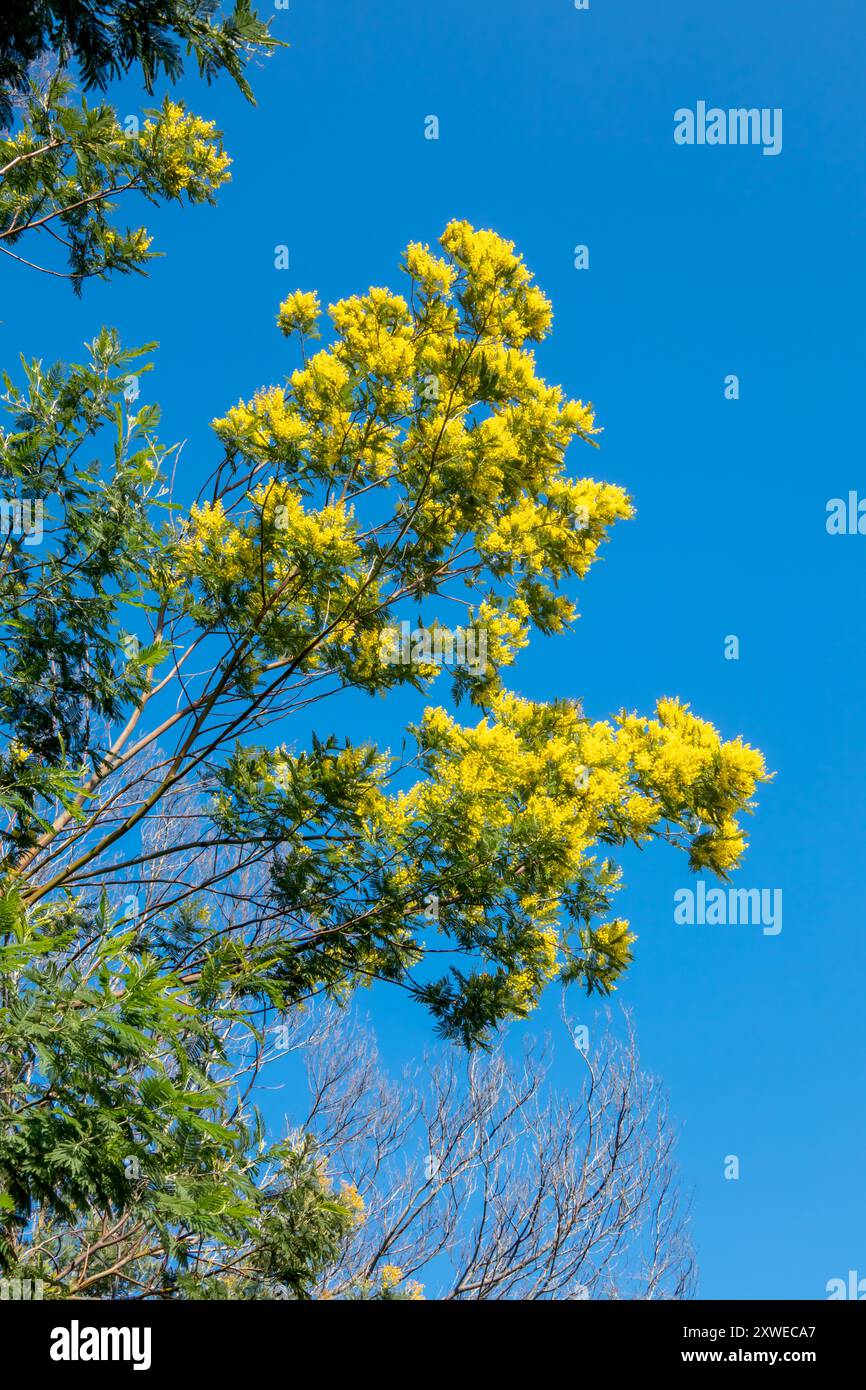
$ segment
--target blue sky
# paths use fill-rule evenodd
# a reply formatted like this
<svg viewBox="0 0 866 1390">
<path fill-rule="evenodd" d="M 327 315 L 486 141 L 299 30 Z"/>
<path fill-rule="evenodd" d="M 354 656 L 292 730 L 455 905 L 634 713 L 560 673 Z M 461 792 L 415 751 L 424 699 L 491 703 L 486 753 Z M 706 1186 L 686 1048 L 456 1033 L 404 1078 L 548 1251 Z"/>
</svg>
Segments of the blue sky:
<svg viewBox="0 0 866 1390">
<path fill-rule="evenodd" d="M 273 322 L 279 300 L 292 288 L 317 289 L 325 302 L 376 284 L 396 284 L 398 254 L 409 240 L 433 241 L 452 216 L 493 228 L 514 240 L 554 304 L 554 333 L 538 354 L 545 376 L 595 404 L 604 431 L 600 453 L 573 451 L 571 465 L 627 487 L 637 504 L 580 590 L 581 620 L 566 638 L 536 641 L 514 671 L 513 686 L 530 697 L 580 696 L 594 718 L 678 694 L 723 731 L 762 747 L 777 780 L 762 792 L 738 886 L 783 889 L 784 930 L 674 924 L 673 893 L 690 882 L 681 856 L 665 848 L 629 857 L 621 907 L 639 935 L 635 961 L 616 997 L 633 1010 L 645 1065 L 664 1079 L 682 1132 L 679 1155 L 684 1184 L 693 1191 L 702 1297 L 823 1298 L 826 1280 L 866 1266 L 863 984 L 864 740 L 861 711 L 866 658 L 862 583 L 866 537 L 826 534 L 826 501 L 866 487 L 859 423 L 863 365 L 863 80 L 866 19 L 852 0 L 677 5 L 594 0 L 581 12 L 568 0 L 439 0 L 435 3 L 292 0 L 273 26 L 292 45 L 253 75 L 259 106 L 251 108 L 225 83 L 210 90 L 191 80 L 181 88 L 195 109 L 218 118 L 235 165 L 217 210 L 153 210 L 147 224 L 166 253 L 149 278 L 88 285 L 81 303 L 53 280 L 4 264 L 0 336 L 3 367 L 25 354 L 72 360 L 104 321 L 116 325 L 128 343 L 159 339 L 157 366 L 144 391 L 164 405 L 163 439 L 187 439 L 182 465 L 190 496 L 215 457 L 206 421 L 295 365 Z M 783 151 L 773 158 L 756 147 L 680 147 L 673 142 L 674 111 L 697 104 L 783 109 Z M 370 1001 L 386 1055 L 395 1062 L 419 1050 L 428 1036 L 426 1017 L 387 993 Z M 317 716 L 317 727 L 393 741 L 406 707 L 355 701 Z M 563 1083 L 572 1066 L 554 992 L 531 1027 L 559 1033 Z M 147 104 L 133 82 L 111 93 L 122 114 Z M 725 1155 L 740 1156 L 740 1181 L 723 1180 Z M 591 1026 L 596 1010 L 574 996 L 570 1011 Z M 589 245 L 590 270 L 574 270 L 574 245 Z M 740 637 L 740 660 L 724 660 L 725 635 Z M 274 246 L 289 246 L 290 270 L 274 270 Z M 725 376 L 739 376 L 740 400 L 724 399 Z M 439 141 L 423 139 L 428 114 L 440 118 Z"/>
</svg>

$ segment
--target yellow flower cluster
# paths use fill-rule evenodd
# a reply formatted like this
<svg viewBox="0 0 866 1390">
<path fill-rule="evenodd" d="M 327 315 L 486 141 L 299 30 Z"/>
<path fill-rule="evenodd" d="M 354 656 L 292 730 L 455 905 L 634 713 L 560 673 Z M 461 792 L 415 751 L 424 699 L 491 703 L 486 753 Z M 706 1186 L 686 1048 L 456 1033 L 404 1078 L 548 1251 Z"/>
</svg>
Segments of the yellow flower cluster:
<svg viewBox="0 0 866 1390">
<path fill-rule="evenodd" d="M 340 339 L 335 350 L 339 358 L 351 367 L 362 369 L 367 375 L 387 377 L 393 381 L 411 374 L 415 364 L 414 320 L 404 299 L 383 288 L 371 287 L 366 295 L 349 298 L 329 306 L 329 313 Z"/>
<path fill-rule="evenodd" d="M 323 350 L 313 356 L 305 367 L 294 372 L 290 380 L 296 406 L 312 420 L 341 428 L 348 422 L 351 413 L 347 407 L 345 395 L 350 383 L 350 371 L 332 350 Z"/>
<path fill-rule="evenodd" d="M 560 968 L 560 938 L 555 926 L 540 926 L 523 934 L 522 943 L 523 967 L 512 971 L 509 982 L 514 998 L 512 1009 L 515 1016 L 526 1016 L 538 1002 L 544 986 L 558 975 Z M 527 910 L 535 907 L 544 916 L 549 910 L 549 906 L 534 899 L 524 899 L 521 905 Z"/>
<path fill-rule="evenodd" d="M 107 262 L 111 262 L 112 258 L 119 252 L 137 262 L 146 259 L 153 239 L 143 227 L 131 230 L 123 234 L 108 226 L 102 231 L 102 250 Z"/>
<path fill-rule="evenodd" d="M 526 496 L 520 498 L 497 518 L 478 547 L 483 554 L 500 565 L 507 561 L 529 575 L 553 574 L 557 579 L 566 570 L 582 577 L 590 567 L 606 529 L 615 519 L 631 517 L 633 510 L 626 493 L 617 486 L 585 479 L 579 483 L 553 482 L 547 498 L 542 502 Z"/>
<path fill-rule="evenodd" d="M 484 827 L 492 814 L 503 824 L 513 814 L 534 820 L 563 850 L 566 876 L 574 874 L 587 850 L 614 829 L 621 840 L 645 841 L 666 822 L 678 826 L 700 841 L 708 866 L 723 874 L 736 865 L 746 844 L 736 816 L 749 809 L 757 783 L 768 779 L 763 756 L 738 738 L 724 743 L 712 725 L 696 717 L 679 700 L 659 700 L 654 720 L 623 713 L 614 725 L 586 720 L 575 705 L 544 706 L 502 692 L 492 698 L 495 723 L 485 719 L 471 729 L 462 728 L 441 709 L 424 711 L 423 738 L 437 753 L 434 781 L 407 794 L 411 797 L 465 800 L 465 825 Z"/>
<path fill-rule="evenodd" d="M 675 700 L 659 700 L 657 707 L 658 721 L 645 721 L 633 715 L 621 719 L 621 731 L 634 745 L 633 763 L 642 788 L 666 806 L 688 803 L 701 823 L 701 831 L 692 842 L 691 859 L 694 868 L 708 867 L 723 875 L 737 867 L 747 842 L 735 816 L 740 809 L 747 809 L 756 784 L 767 777 L 763 756 L 739 738 L 722 744 L 712 725 L 692 714 L 688 707 Z"/>
<path fill-rule="evenodd" d="M 575 703 L 544 705 L 501 692 L 492 697 L 492 714 L 472 727 L 461 726 L 442 708 L 426 708 L 418 734 L 429 777 L 393 796 L 376 793 L 366 807 L 371 824 L 397 845 L 413 825 L 436 825 L 439 846 L 469 862 L 486 863 L 495 842 L 504 856 L 497 868 L 504 890 L 511 883 L 530 926 L 520 937 L 509 970 L 510 1012 L 522 1017 L 535 1003 L 545 983 L 559 971 L 563 946 L 562 898 L 595 862 L 597 847 L 672 834 L 686 840 L 694 867 L 708 867 L 724 877 L 738 862 L 746 842 L 736 817 L 749 810 L 757 782 L 768 779 L 762 755 L 738 739 L 729 742 L 677 700 L 659 700 L 654 720 L 623 713 L 615 723 L 588 721 Z M 580 934 L 600 972 L 614 978 L 628 958 L 628 924 L 617 918 Z M 543 859 L 545 891 L 520 889 L 526 857 L 537 864 Z M 402 867 L 400 885 L 409 894 L 424 875 L 410 860 Z M 608 887 L 616 888 L 620 873 L 612 864 L 607 872 Z"/>
<path fill-rule="evenodd" d="M 309 442 L 310 430 L 298 413 L 290 408 L 284 391 L 281 387 L 263 388 L 248 402 L 241 401 L 227 412 L 226 416 L 213 422 L 213 427 L 220 438 L 231 446 L 243 446 L 250 456 L 258 458 L 273 451 L 284 457 L 303 448 Z"/>
<path fill-rule="evenodd" d="M 222 585 L 261 577 L 263 562 L 267 576 L 276 584 L 299 569 L 318 570 L 323 579 L 352 565 L 359 556 L 352 509 L 335 503 L 317 510 L 306 510 L 298 493 L 285 482 L 272 479 L 257 486 L 248 494 L 254 509 L 253 519 L 239 521 L 227 514 L 221 501 L 192 506 L 189 521 L 176 547 L 177 569 L 187 577 L 211 578 Z"/>
<path fill-rule="evenodd" d="M 228 181 L 231 159 L 223 150 L 220 133 L 216 130 L 215 123 L 187 112 L 182 103 L 166 99 L 162 107 L 147 119 L 142 129 L 141 141 L 143 150 L 155 160 L 163 190 L 169 197 L 179 197 L 184 192 L 194 201 L 210 200 L 216 189 Z"/>
<path fill-rule="evenodd" d="M 487 600 L 482 601 L 473 617 L 473 621 L 485 635 L 487 660 L 497 669 L 512 664 L 518 651 L 529 644 L 529 613 L 527 604 L 519 597 L 499 607 Z"/>
<path fill-rule="evenodd" d="M 340 1201 L 353 1215 L 356 1224 L 362 1224 L 366 1211 L 365 1201 L 354 1184 L 345 1181 L 341 1183 Z"/>
<path fill-rule="evenodd" d="M 476 322 L 483 323 L 486 334 L 519 347 L 527 338 L 538 342 L 549 331 L 552 319 L 550 300 L 531 282 L 532 277 L 522 260 L 514 251 L 513 243 L 488 230 L 475 230 L 468 222 L 455 220 L 448 225 L 441 240 L 443 246 L 466 273 L 467 286 L 460 297 Z"/>
<path fill-rule="evenodd" d="M 318 336 L 317 325 L 320 312 L 320 303 L 316 293 L 297 290 L 290 294 L 280 305 L 277 322 L 280 330 L 286 337 L 296 332 L 310 336 Z"/>
<path fill-rule="evenodd" d="M 401 1268 L 395 1265 L 385 1264 L 378 1270 L 379 1280 L 379 1290 L 384 1293 L 389 1293 L 397 1289 L 404 1281 L 405 1277 Z M 423 1286 L 415 1281 L 406 1281 L 403 1290 L 406 1297 L 414 1301 L 423 1299 Z"/>
<path fill-rule="evenodd" d="M 328 306 L 336 338 L 291 373 L 287 386 L 264 388 L 213 423 L 225 445 L 260 465 L 281 466 L 310 493 L 320 484 L 343 497 L 366 490 L 365 513 L 393 487 L 398 496 L 372 524 L 372 532 L 404 533 L 408 518 L 421 565 L 454 551 L 471 552 L 476 568 L 507 584 L 487 610 L 490 664 L 508 664 L 535 622 L 547 632 L 557 632 L 576 615 L 572 602 L 553 591 L 565 576 L 586 574 L 612 523 L 633 513 L 622 488 L 565 475 L 564 453 L 575 437 L 592 443 L 598 429 L 591 404 L 567 398 L 540 378 L 526 340 L 541 339 L 550 327 L 550 307 L 513 245 L 494 232 L 454 221 L 441 236 L 442 257 L 418 242 L 407 247 L 402 264 L 413 286 L 407 299 L 380 286 Z M 277 324 L 284 333 L 315 334 L 320 304 L 314 292 L 296 290 L 281 303 Z M 374 685 L 378 639 L 369 624 L 361 624 L 356 639 L 356 675 Z M 472 698 L 479 698 L 482 682 L 474 684 Z M 401 554 L 385 544 L 386 556 Z"/>
<path fill-rule="evenodd" d="M 405 270 L 419 285 L 423 293 L 428 296 L 448 295 L 458 275 L 457 267 L 447 260 L 433 255 L 428 246 L 417 243 L 410 243 L 405 252 L 403 264 Z"/>
</svg>

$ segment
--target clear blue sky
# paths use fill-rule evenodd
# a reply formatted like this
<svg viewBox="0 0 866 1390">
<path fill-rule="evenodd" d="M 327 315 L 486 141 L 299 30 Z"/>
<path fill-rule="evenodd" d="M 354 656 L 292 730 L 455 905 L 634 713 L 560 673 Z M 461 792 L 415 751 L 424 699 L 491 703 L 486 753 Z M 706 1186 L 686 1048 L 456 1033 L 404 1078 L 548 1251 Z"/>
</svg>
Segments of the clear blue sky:
<svg viewBox="0 0 866 1390">
<path fill-rule="evenodd" d="M 147 222 L 167 254 L 147 279 L 87 285 L 81 304 L 54 281 L 3 265 L 2 366 L 14 367 L 18 352 L 71 359 L 102 322 L 114 323 L 128 342 L 160 339 L 157 367 L 144 391 L 164 404 L 164 439 L 185 438 L 189 494 L 215 456 L 205 422 L 259 385 L 280 380 L 293 363 L 273 326 L 278 301 L 292 288 L 318 289 L 324 301 L 397 279 L 397 256 L 409 239 L 432 240 L 455 215 L 512 237 L 555 305 L 555 331 L 539 355 L 545 376 L 595 404 L 605 430 L 600 454 L 574 451 L 571 465 L 624 485 L 636 498 L 637 519 L 621 525 L 579 595 L 583 617 L 568 638 L 535 642 L 512 682 L 531 697 L 580 696 L 596 718 L 676 693 L 720 728 L 762 747 L 778 778 L 763 792 L 739 886 L 783 889 L 784 931 L 770 938 L 757 927 L 675 926 L 672 893 L 689 882 L 681 856 L 666 848 L 630 857 L 622 906 L 639 935 L 635 962 L 617 996 L 633 1009 L 645 1064 L 664 1079 L 683 1130 L 679 1153 L 684 1183 L 693 1190 L 702 1297 L 822 1298 L 828 1278 L 866 1271 L 863 826 L 866 537 L 828 537 L 825 502 L 866 486 L 860 404 L 863 383 L 864 13 L 855 0 L 729 0 L 724 4 L 594 0 L 580 13 L 569 0 L 293 1 L 274 27 L 292 45 L 253 76 L 260 103 L 251 109 L 228 87 L 183 86 L 195 109 L 217 116 L 236 164 L 218 209 L 153 211 Z M 783 108 L 783 152 L 771 159 L 754 147 L 677 147 L 673 139 L 675 109 L 707 105 Z M 427 1038 L 426 1017 L 387 994 L 370 1002 L 389 1059 L 411 1056 Z M 400 726 L 383 701 L 323 711 L 316 724 L 391 742 Z M 571 1065 L 553 994 L 541 1014 L 562 1043 L 561 1078 Z M 115 97 L 123 114 L 143 100 L 129 83 Z M 589 244 L 590 271 L 573 269 L 574 244 Z M 723 1180 L 724 1155 L 740 1156 L 740 1181 Z M 290 271 L 273 269 L 275 244 L 289 245 Z M 723 659 L 725 635 L 740 636 L 740 661 Z M 740 376 L 741 399 L 724 400 L 726 374 Z M 440 117 L 440 140 L 422 138 L 426 115 Z M 595 1011 L 574 996 L 571 1010 L 591 1024 Z"/>
</svg>

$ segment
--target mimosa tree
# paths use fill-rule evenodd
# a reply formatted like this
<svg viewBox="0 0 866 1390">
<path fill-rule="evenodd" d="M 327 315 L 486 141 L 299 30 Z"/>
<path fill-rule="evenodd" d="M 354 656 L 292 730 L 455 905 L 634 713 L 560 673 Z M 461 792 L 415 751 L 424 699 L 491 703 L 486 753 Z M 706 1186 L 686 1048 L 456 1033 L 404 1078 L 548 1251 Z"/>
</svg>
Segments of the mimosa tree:
<svg viewBox="0 0 866 1390">
<path fill-rule="evenodd" d="M 473 1048 L 509 1020 L 527 1018 L 552 979 L 607 994 L 629 964 L 632 933 L 611 907 L 620 876 L 615 848 L 661 840 L 681 846 L 691 867 L 727 876 L 744 852 L 742 818 L 765 771 L 761 755 L 738 737 L 726 741 L 677 698 L 661 698 L 653 712 L 593 719 L 574 697 L 539 704 L 507 689 L 508 670 L 528 641 L 554 639 L 576 618 L 571 581 L 585 577 L 612 525 L 633 513 L 623 489 L 570 470 L 566 450 L 597 445 L 594 409 L 540 378 L 532 348 L 550 329 L 552 308 L 509 241 L 455 220 L 436 251 L 415 243 L 404 253 L 400 293 L 378 287 L 330 306 L 327 340 L 315 293 L 291 293 L 279 309 L 278 329 L 295 344 L 297 365 L 213 422 L 221 454 L 192 505 L 168 484 L 173 454 L 156 441 L 157 409 L 129 397 L 147 362 L 103 330 L 84 365 L 61 370 L 30 363 L 23 385 L 8 384 L 9 424 L 0 441 L 3 471 L 22 495 L 44 501 L 44 539 L 9 534 L 2 555 L 2 860 L 0 1205 L 9 1268 L 18 1265 L 36 1224 L 98 1210 L 110 1245 L 113 1213 L 133 1211 L 173 1281 L 198 1241 L 247 1242 L 252 1266 L 304 1292 L 355 1218 L 328 1187 L 315 1153 L 264 1143 L 238 1083 L 273 1039 L 268 1030 L 321 994 L 341 1000 L 375 979 L 410 993 L 445 1037 Z M 341 691 L 390 698 L 401 684 L 424 696 L 398 754 L 339 728 Z M 485 659 L 453 664 L 450 700 L 435 642 L 395 660 L 394 627 L 408 617 L 433 634 L 451 613 L 484 637 Z M 75 1251 L 39 1264 L 57 1289 L 67 1288 Z"/>
</svg>

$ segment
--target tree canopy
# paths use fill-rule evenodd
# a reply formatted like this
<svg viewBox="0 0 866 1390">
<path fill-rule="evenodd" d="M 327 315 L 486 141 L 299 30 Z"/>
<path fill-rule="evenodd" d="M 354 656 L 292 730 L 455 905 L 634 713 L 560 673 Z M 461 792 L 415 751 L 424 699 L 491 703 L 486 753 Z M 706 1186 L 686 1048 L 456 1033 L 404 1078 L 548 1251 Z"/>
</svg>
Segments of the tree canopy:
<svg viewBox="0 0 866 1390">
<path fill-rule="evenodd" d="M 230 75 L 249 99 L 253 95 L 244 71 L 250 55 L 273 48 L 276 43 L 247 0 L 237 0 L 224 18 L 216 18 L 216 0 L 72 0 L 31 0 L 26 4 L 7 5 L 0 16 L 0 125 L 11 121 L 14 94 L 28 91 L 31 66 L 45 56 L 55 57 L 63 68 L 75 64 L 85 90 L 106 88 L 109 82 L 138 67 L 148 93 L 160 76 L 176 81 L 183 74 L 186 58 L 193 58 L 199 74 L 209 81 L 224 72 Z"/>
<path fill-rule="evenodd" d="M 150 350 L 128 351 L 105 329 L 78 367 L 27 365 L 22 383 L 7 379 L 8 424 L 0 434 L 2 472 L 40 509 L 40 529 L 9 528 L 0 573 L 2 621 L 0 898 L 3 1052 L 0 1200 L 10 1262 L 33 1221 L 74 1220 L 135 1205 L 173 1289 L 196 1242 L 214 1240 L 256 1250 L 252 1263 L 301 1295 L 328 1265 L 355 1217 L 327 1187 L 314 1147 L 268 1143 L 236 1089 L 271 1026 L 323 995 L 340 1001 L 375 979 L 402 988 L 427 1009 L 443 1037 L 482 1047 L 505 1021 L 525 1018 L 554 978 L 607 994 L 630 962 L 631 931 L 610 909 L 620 875 L 611 851 L 660 839 L 682 846 L 692 867 L 728 875 L 745 848 L 741 820 L 765 771 L 762 756 L 738 738 L 727 741 L 676 698 L 661 699 L 652 714 L 593 719 L 571 698 L 538 703 L 509 692 L 502 678 L 532 634 L 557 635 L 577 616 L 566 584 L 587 574 L 612 524 L 633 511 L 623 489 L 566 471 L 568 445 L 596 445 L 594 409 L 539 377 L 532 346 L 550 329 L 551 307 L 510 242 L 453 221 L 435 251 L 413 243 L 403 257 L 404 294 L 377 287 L 330 306 L 330 342 L 314 351 L 321 314 L 314 293 L 293 292 L 278 310 L 279 331 L 297 343 L 298 362 L 283 384 L 264 387 L 213 423 L 222 454 L 192 507 L 176 500 L 155 406 L 139 403 Z M 433 643 L 394 660 L 393 624 L 411 610 L 423 639 L 448 604 L 485 637 L 486 660 L 454 660 L 451 697 L 475 710 L 467 722 L 429 701 L 396 752 L 310 728 L 310 711 L 348 688 L 387 698 L 401 684 L 428 693 L 450 661 Z"/>
<path fill-rule="evenodd" d="M 592 444 L 597 431 L 592 408 L 539 378 L 529 342 L 547 332 L 551 309 L 508 242 L 455 222 L 444 232 L 442 258 L 416 244 L 405 253 L 406 297 L 378 288 L 332 306 L 333 342 L 308 354 L 319 317 L 314 295 L 294 293 L 280 307 L 280 328 L 299 339 L 302 361 L 283 386 L 265 388 L 214 423 L 225 454 L 198 502 L 182 517 L 164 489 L 154 407 L 132 405 L 123 397 L 136 362 L 108 332 L 93 343 L 91 362 L 62 372 L 31 365 L 25 390 L 9 387 L 16 424 L 0 441 L 4 471 L 27 493 L 45 500 L 49 536 L 42 547 L 8 546 L 2 582 L 7 628 L 0 712 L 14 744 L 6 788 L 5 868 L 20 903 L 43 910 L 91 889 L 110 859 L 116 879 L 143 870 L 138 836 L 163 798 L 193 784 L 204 799 L 187 829 L 190 850 L 216 840 L 272 857 L 268 891 L 282 933 L 237 966 L 283 1005 L 377 975 L 410 987 L 444 1032 L 473 1043 L 504 1018 L 524 1015 L 556 974 L 607 991 L 629 960 L 629 933 L 621 919 L 603 920 L 619 876 L 607 850 L 662 837 L 685 846 L 691 866 L 728 874 L 743 853 L 742 815 L 764 770 L 762 758 L 739 739 L 727 742 L 676 699 L 661 699 L 653 715 L 592 720 L 570 699 L 540 704 L 509 693 L 501 677 L 531 633 L 559 633 L 576 614 L 562 582 L 587 573 L 610 526 L 632 510 L 620 487 L 566 474 L 563 454 L 572 439 Z M 302 748 L 250 739 L 267 722 L 290 733 L 298 712 L 347 686 L 382 696 L 402 683 L 426 690 L 444 667 L 434 659 L 398 663 L 386 657 L 395 614 L 452 603 L 486 636 L 486 663 L 455 665 L 453 688 L 481 717 L 466 725 L 434 703 L 409 730 L 401 755 L 327 734 Z M 430 937 L 464 959 L 436 978 L 425 977 Z M 91 448 L 110 423 L 116 433 L 112 456 L 97 463 Z M 139 763 L 146 752 L 157 760 L 145 779 Z"/>
<path fill-rule="evenodd" d="M 122 117 L 107 101 L 78 94 L 77 85 L 102 93 L 111 79 L 134 67 L 140 68 L 146 91 L 152 93 L 158 76 L 174 80 L 184 71 L 183 51 L 195 57 L 199 71 L 209 82 L 222 71 L 230 74 L 250 101 L 254 96 L 244 73 L 249 58 L 268 54 L 279 45 L 245 0 L 238 0 L 230 14 L 217 22 L 211 0 L 139 0 L 105 4 L 84 0 L 42 0 L 35 5 L 9 8 L 0 19 L 0 126 L 7 126 L 0 134 L 0 254 L 18 264 L 70 283 L 77 295 L 90 277 L 106 278 L 112 273 L 141 273 L 157 253 L 145 226 L 120 226 L 115 216 L 120 199 L 126 205 L 186 200 L 189 204 L 214 203 L 217 190 L 228 181 L 230 160 L 214 122 L 189 111 L 183 102 L 166 95 L 160 106 Z"/>
<path fill-rule="evenodd" d="M 286 1050 L 278 1038 L 323 1001 L 340 1006 L 371 982 L 406 992 L 449 1046 L 483 1053 L 507 1023 L 527 1019 L 553 980 L 608 995 L 630 963 L 634 934 L 612 906 L 622 877 L 615 851 L 660 840 L 683 850 L 691 868 L 728 876 L 746 847 L 742 821 L 766 772 L 762 756 L 739 737 L 728 740 L 677 697 L 598 719 L 574 697 L 530 701 L 505 683 L 523 648 L 563 633 L 577 617 L 575 590 L 632 504 L 623 488 L 569 468 L 568 449 L 595 450 L 600 432 L 593 407 L 542 378 L 534 351 L 551 329 L 552 307 L 510 241 L 454 219 L 435 245 L 407 246 L 397 288 L 372 287 L 327 307 L 304 288 L 274 306 L 283 345 L 272 379 L 213 421 L 213 466 L 194 499 L 185 488 L 179 449 L 159 441 L 159 408 L 146 394 L 154 344 L 129 348 L 103 327 L 79 364 L 27 361 L 4 377 L 0 562 L 0 1272 L 43 1281 L 49 1298 L 121 1289 L 127 1297 L 256 1297 L 275 1282 L 291 1296 L 402 1297 L 402 1273 L 369 1252 L 384 1219 L 374 1192 L 365 1246 L 356 1185 L 334 1181 L 335 1137 L 312 1124 L 274 1139 L 256 1105 L 258 1074 Z M 82 289 L 89 277 L 144 270 L 153 253 L 145 227 L 119 228 L 114 216 L 120 196 L 210 202 L 229 175 L 220 133 L 172 95 L 127 127 L 107 101 L 76 97 L 67 66 L 89 90 L 137 64 L 147 88 L 182 71 L 184 46 L 207 79 L 224 69 L 247 91 L 243 62 L 274 43 L 244 2 L 218 24 L 208 4 L 42 2 L 0 20 L 0 77 L 12 126 L 0 140 L 0 253 Z M 587 1217 L 578 1158 L 560 1111 L 543 1158 L 575 1237 L 554 1269 L 545 1253 L 564 1228 L 539 1220 L 526 1234 L 546 1294 L 578 1277 L 580 1221 L 615 1220 L 622 1191 L 607 1187 Z M 339 699 L 349 693 L 396 702 L 402 688 L 418 705 L 387 746 L 347 735 Z M 453 1296 L 525 1287 L 500 1261 L 495 1235 Z M 648 1287 L 688 1279 L 688 1262 L 652 1257 Z M 467 1095 L 497 1125 L 498 1090 L 475 1074 Z M 659 1203 L 646 1194 L 639 1211 L 667 1212 L 667 1145 L 659 1145 Z M 34 73 L 32 62 L 49 49 L 59 54 L 60 71 Z M 624 1114 L 634 1094 L 612 1088 Z"/>
</svg>

